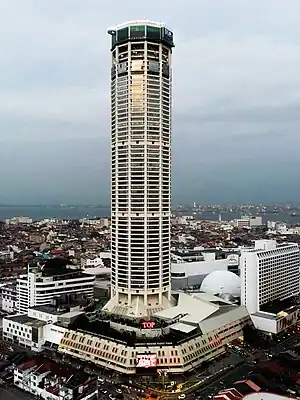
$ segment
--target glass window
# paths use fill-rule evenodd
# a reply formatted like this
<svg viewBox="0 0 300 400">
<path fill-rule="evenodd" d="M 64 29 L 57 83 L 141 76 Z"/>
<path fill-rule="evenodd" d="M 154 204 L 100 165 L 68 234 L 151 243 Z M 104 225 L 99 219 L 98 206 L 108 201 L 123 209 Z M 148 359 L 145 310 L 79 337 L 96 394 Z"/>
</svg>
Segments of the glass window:
<svg viewBox="0 0 300 400">
<path fill-rule="evenodd" d="M 131 26 L 130 29 L 130 37 L 133 38 L 144 37 L 145 35 L 145 27 L 144 25 L 142 26 Z"/>
<path fill-rule="evenodd" d="M 161 28 L 157 27 L 147 26 L 147 38 L 152 39 L 160 39 L 161 37 Z"/>
<path fill-rule="evenodd" d="M 127 26 L 126 28 L 120 29 L 117 33 L 117 41 L 120 41 L 127 40 L 129 35 L 129 30 Z"/>
</svg>

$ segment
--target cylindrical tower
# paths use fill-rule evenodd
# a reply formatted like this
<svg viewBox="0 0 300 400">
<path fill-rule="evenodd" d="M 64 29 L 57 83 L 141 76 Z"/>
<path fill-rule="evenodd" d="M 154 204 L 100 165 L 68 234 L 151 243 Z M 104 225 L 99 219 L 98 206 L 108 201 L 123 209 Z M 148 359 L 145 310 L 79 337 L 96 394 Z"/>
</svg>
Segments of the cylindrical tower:
<svg viewBox="0 0 300 400">
<path fill-rule="evenodd" d="M 113 313 L 135 317 L 149 316 L 157 311 L 170 306 L 170 227 L 171 205 L 171 123 L 172 101 L 172 63 L 173 33 L 163 24 L 145 20 L 121 24 L 108 31 L 112 38 L 111 95 L 111 190 L 112 272 L 111 277 L 112 297 L 104 309 Z"/>
</svg>

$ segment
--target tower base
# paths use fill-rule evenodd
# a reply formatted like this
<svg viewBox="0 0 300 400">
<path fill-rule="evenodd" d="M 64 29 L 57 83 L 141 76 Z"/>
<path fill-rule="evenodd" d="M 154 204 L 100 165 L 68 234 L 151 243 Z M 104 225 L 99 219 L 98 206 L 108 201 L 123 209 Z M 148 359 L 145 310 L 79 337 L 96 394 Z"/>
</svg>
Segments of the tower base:
<svg viewBox="0 0 300 400">
<path fill-rule="evenodd" d="M 166 293 L 162 294 L 161 301 L 158 301 L 159 295 L 155 294 L 151 295 L 147 295 L 147 304 L 145 304 L 144 295 L 131 295 L 130 302 L 127 294 L 123 294 L 119 293 L 119 294 L 112 297 L 108 302 L 102 309 L 104 311 L 111 314 L 122 316 L 126 318 L 141 318 L 146 319 L 151 317 L 151 316 L 159 311 L 172 307 L 176 305 L 175 299 L 170 296 Z"/>
</svg>

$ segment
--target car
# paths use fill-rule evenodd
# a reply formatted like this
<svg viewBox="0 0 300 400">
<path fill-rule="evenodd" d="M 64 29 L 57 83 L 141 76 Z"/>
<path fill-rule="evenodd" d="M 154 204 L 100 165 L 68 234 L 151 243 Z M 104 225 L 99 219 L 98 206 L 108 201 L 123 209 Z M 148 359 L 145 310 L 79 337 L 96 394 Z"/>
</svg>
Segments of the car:
<svg viewBox="0 0 300 400">
<path fill-rule="evenodd" d="M 122 393 L 122 390 L 120 389 L 116 389 L 116 392 L 120 394 Z"/>
<path fill-rule="evenodd" d="M 111 394 L 109 394 L 109 399 L 111 400 L 115 400 L 115 397 Z"/>
<path fill-rule="evenodd" d="M 101 390 L 102 393 L 107 394 L 107 390 Z"/>
<path fill-rule="evenodd" d="M 179 394 L 178 399 L 185 399 L 186 395 L 184 393 L 180 395 Z"/>
</svg>

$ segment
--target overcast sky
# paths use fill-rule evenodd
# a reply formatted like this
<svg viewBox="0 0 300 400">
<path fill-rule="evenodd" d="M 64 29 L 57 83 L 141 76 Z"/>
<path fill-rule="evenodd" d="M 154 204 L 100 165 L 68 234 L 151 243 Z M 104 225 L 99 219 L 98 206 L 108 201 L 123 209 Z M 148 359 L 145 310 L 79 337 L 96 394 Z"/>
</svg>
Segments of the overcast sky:
<svg viewBox="0 0 300 400">
<path fill-rule="evenodd" d="M 173 193 L 174 203 L 190 201 L 222 203 L 227 202 L 253 202 L 300 201 L 300 28 L 299 24 L 300 0 L 116 0 L 112 2 L 97 0 L 0 0 L 0 203 L 60 203 L 107 202 L 109 197 L 109 89 L 110 37 L 106 34 L 107 27 L 129 20 L 145 18 L 166 22 L 173 30 L 176 46 L 174 50 Z"/>
</svg>

